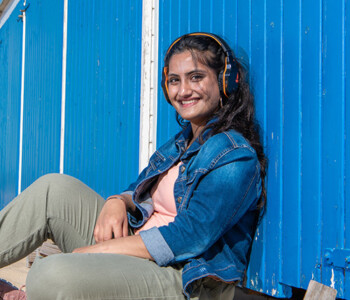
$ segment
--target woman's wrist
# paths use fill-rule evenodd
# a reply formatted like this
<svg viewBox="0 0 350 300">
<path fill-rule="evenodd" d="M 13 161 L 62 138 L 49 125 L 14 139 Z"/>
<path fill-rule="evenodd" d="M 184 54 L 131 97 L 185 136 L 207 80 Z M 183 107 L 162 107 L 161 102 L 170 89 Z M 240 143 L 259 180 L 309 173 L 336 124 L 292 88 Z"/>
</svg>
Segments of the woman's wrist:
<svg viewBox="0 0 350 300">
<path fill-rule="evenodd" d="M 113 196 L 109 196 L 106 200 L 107 201 L 114 199 L 119 199 L 123 201 L 124 203 L 125 201 L 125 199 L 120 195 L 111 195 Z"/>
<path fill-rule="evenodd" d="M 130 195 L 121 195 L 117 194 L 119 195 L 113 195 L 108 197 L 106 201 L 109 201 L 114 199 L 118 199 L 124 202 L 125 206 L 126 206 L 126 210 L 130 212 L 134 211 L 135 208 L 132 202 L 132 199 Z"/>
</svg>

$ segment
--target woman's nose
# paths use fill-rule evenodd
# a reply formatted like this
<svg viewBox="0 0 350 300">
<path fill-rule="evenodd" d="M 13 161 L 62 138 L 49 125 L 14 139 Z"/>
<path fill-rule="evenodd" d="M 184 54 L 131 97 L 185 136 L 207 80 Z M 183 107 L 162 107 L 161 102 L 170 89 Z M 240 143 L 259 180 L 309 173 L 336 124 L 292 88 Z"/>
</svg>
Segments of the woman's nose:
<svg viewBox="0 0 350 300">
<path fill-rule="evenodd" d="M 183 97 L 187 97 L 191 95 L 192 94 L 192 90 L 189 83 L 188 84 L 187 80 L 185 80 L 181 82 L 179 92 L 179 96 Z"/>
</svg>

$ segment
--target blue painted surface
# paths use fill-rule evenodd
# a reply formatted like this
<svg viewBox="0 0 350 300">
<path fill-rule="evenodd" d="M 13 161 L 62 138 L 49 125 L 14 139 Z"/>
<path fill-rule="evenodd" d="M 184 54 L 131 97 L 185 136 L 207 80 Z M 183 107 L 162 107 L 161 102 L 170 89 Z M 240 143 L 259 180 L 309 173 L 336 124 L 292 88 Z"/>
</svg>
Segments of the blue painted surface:
<svg viewBox="0 0 350 300">
<path fill-rule="evenodd" d="M 226 38 L 239 57 L 245 61 L 250 71 L 250 78 L 256 99 L 257 115 L 264 133 L 263 140 L 269 160 L 267 213 L 257 232 L 248 273 L 248 287 L 278 297 L 289 296 L 289 286 L 306 288 L 311 278 L 337 288 L 339 297 L 350 299 L 349 269 L 333 268 L 324 264 L 323 256 L 327 248 L 350 249 L 350 191 L 350 141 L 350 83 L 349 38 L 349 5 L 346 0 L 334 1 L 329 0 L 305 1 L 279 0 L 208 0 L 180 1 L 161 0 L 160 5 L 159 28 L 159 75 L 163 64 L 163 57 L 170 43 L 178 36 L 192 31 L 207 31 L 219 34 Z M 142 0 L 131 1 L 69 2 L 68 21 L 67 81 L 65 131 L 64 172 L 79 178 L 105 197 L 123 189 L 138 174 L 139 136 L 139 114 Z M 23 189 L 43 173 L 59 171 L 63 19 L 63 3 L 33 0 L 27 12 L 27 36 L 24 102 Z M 18 167 L 22 23 L 16 21 L 21 2 L 0 31 L 0 209 L 17 193 Z M 157 142 L 158 146 L 179 130 L 172 107 L 165 100 L 159 85 Z"/>
<path fill-rule="evenodd" d="M 339 297 L 350 298 L 349 281 L 349 270 L 333 269 L 323 264 L 323 255 L 326 248 L 349 249 L 350 235 L 349 231 L 350 221 L 346 214 L 349 210 L 350 149 L 348 136 L 350 128 L 349 113 L 349 75 L 350 63 L 348 58 L 349 40 L 344 38 L 349 34 L 349 4 L 344 0 L 335 3 L 328 0 L 311 1 L 231 0 L 213 1 L 209 0 L 195 1 L 160 1 L 159 73 L 162 67 L 164 54 L 171 41 L 184 33 L 198 31 L 208 31 L 221 35 L 227 39 L 239 58 L 244 59 L 250 70 L 252 88 L 256 99 L 257 115 L 264 133 L 263 140 L 269 160 L 268 181 L 268 203 L 266 216 L 259 228 L 254 243 L 248 275 L 248 287 L 278 297 L 290 296 L 292 286 L 306 288 L 311 278 L 337 288 Z M 172 108 L 166 103 L 163 97 L 159 97 L 158 110 L 158 146 L 179 129 L 174 120 Z"/>
<path fill-rule="evenodd" d="M 283 252 L 282 243 L 283 219 L 282 202 L 284 181 L 282 164 L 283 158 L 283 148 L 282 148 L 284 136 L 283 127 L 283 101 L 282 96 L 283 86 L 282 77 L 283 71 L 281 67 L 283 59 L 282 39 L 283 25 L 283 21 L 281 17 L 282 9 L 282 2 L 271 1 L 267 3 L 266 12 L 266 45 L 267 49 L 266 60 L 266 75 L 267 79 L 266 94 L 266 112 L 267 116 L 266 121 L 267 149 L 266 153 L 269 160 L 269 168 L 267 184 L 268 199 L 267 204 L 267 212 L 265 221 L 267 225 L 264 246 L 271 245 L 266 251 L 265 258 L 265 286 L 262 287 L 266 293 L 273 295 L 282 295 L 280 284 L 282 263 L 285 258 L 282 256 Z M 256 95 L 256 101 L 259 101 L 259 95 Z"/>
<path fill-rule="evenodd" d="M 62 58 L 63 22 L 63 2 L 34 0 L 30 2 L 30 6 L 26 12 L 27 21 L 26 36 L 25 76 L 24 91 L 23 146 L 22 191 L 35 180 L 42 175 L 54 172 L 59 172 L 61 105 Z M 51 13 L 54 6 L 55 13 Z"/>
<path fill-rule="evenodd" d="M 322 142 L 322 163 L 321 167 L 323 188 L 322 193 L 322 213 L 323 232 L 322 241 L 323 251 L 327 248 L 342 248 L 344 245 L 344 232 L 340 230 L 335 231 L 334 228 L 344 228 L 344 167 L 345 163 L 344 158 L 344 105 L 343 77 L 342 71 L 343 65 L 342 56 L 339 50 L 342 49 L 342 5 L 341 1 L 323 1 L 323 34 L 328 38 L 323 40 L 322 63 L 323 61 L 322 73 L 322 79 L 323 83 L 322 88 L 322 125 L 324 129 L 321 136 Z M 329 285 L 333 284 L 336 289 L 342 294 L 344 282 L 344 271 L 336 268 L 324 268 L 322 271 L 322 280 Z"/>
<path fill-rule="evenodd" d="M 0 171 L 0 209 L 12 200 L 13 197 L 17 195 L 18 175 L 19 136 L 20 104 L 20 91 L 19 87 L 21 82 L 21 67 L 22 45 L 22 23 L 16 22 L 17 15 L 12 14 L 0 31 Z M 15 10 L 17 13 L 21 7 L 18 5 Z"/>
<path fill-rule="evenodd" d="M 344 217 L 344 228 L 347 228 L 344 231 L 344 248 L 350 249 L 350 218 L 348 217 L 348 213 L 350 210 L 350 162 L 350 138 L 349 140 L 350 132 L 350 76 L 345 77 L 344 74 L 350 74 L 349 52 L 350 46 L 350 38 L 345 38 L 343 45 L 344 49 L 343 54 L 343 61 L 344 65 L 343 70 L 344 71 L 342 81 L 342 89 L 344 93 L 345 100 L 343 105 L 344 109 L 344 115 L 345 129 L 344 134 L 346 138 L 344 142 L 345 143 L 344 148 L 345 161 L 346 163 L 344 173 L 345 178 L 344 187 L 344 201 L 345 205 L 344 210 L 345 210 Z M 342 29 L 343 34 L 346 33 L 348 37 L 350 30 L 350 21 L 348 16 L 350 15 L 350 4 L 345 5 L 345 1 L 342 1 L 343 10 L 342 23 L 343 24 Z M 345 283 L 344 287 L 347 297 L 350 298 L 350 269 L 346 269 L 345 274 Z M 344 18 L 345 15 L 348 18 Z"/>
<path fill-rule="evenodd" d="M 322 128 L 321 119 L 322 114 L 321 110 L 322 104 L 321 98 L 322 90 L 322 29 L 320 25 L 322 21 L 322 0 L 315 2 L 306 2 L 302 3 L 301 12 L 301 47 L 302 51 L 301 60 L 302 67 L 301 76 L 302 83 L 301 88 L 301 110 L 302 114 L 301 127 L 301 151 L 302 155 L 301 174 L 300 178 L 301 182 L 301 224 L 306 224 L 301 227 L 301 249 L 308 249 L 301 251 L 301 269 L 300 280 L 301 286 L 306 287 L 310 278 L 314 278 L 317 281 L 321 281 L 321 252 L 323 248 L 321 243 L 322 231 L 322 207 L 321 194 L 322 196 L 321 169 L 322 152 L 321 141 L 321 132 Z"/>
<path fill-rule="evenodd" d="M 142 12 L 142 1 L 115 1 L 83 2 L 69 1 L 67 65 L 66 121 L 64 173 L 77 177 L 90 186 L 104 197 L 121 192 L 136 178 L 138 173 L 140 100 Z"/>
<path fill-rule="evenodd" d="M 283 54 L 284 58 L 289 58 L 284 61 L 284 87 L 287 82 L 290 92 L 284 95 L 284 110 L 290 112 L 284 115 L 284 132 L 288 134 L 288 138 L 284 137 L 283 157 L 289 157 L 284 162 L 282 171 L 284 175 L 282 190 L 283 195 L 287 195 L 291 199 L 295 201 L 282 201 L 283 230 L 281 247 L 283 260 L 281 268 L 281 281 L 297 283 L 298 287 L 300 284 L 300 264 L 298 263 L 301 259 L 301 208 L 301 184 L 299 175 L 301 171 L 301 116 L 299 113 L 301 110 L 301 92 L 300 88 L 301 72 L 301 46 L 300 35 L 294 34 L 301 31 L 300 17 L 301 11 L 300 3 L 293 3 L 289 2 L 285 3 L 284 10 L 289 13 L 285 14 L 284 30 L 285 50 Z M 291 255 L 294 259 L 288 259 Z M 291 215 L 291 211 L 296 212 Z M 294 273 L 289 271 L 294 269 Z"/>
</svg>

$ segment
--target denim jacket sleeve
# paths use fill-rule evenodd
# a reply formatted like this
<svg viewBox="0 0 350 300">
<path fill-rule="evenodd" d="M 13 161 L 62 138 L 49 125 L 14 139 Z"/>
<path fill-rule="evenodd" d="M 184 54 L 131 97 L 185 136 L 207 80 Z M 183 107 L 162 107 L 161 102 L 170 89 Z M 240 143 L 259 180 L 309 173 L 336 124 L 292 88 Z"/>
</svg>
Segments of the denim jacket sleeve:
<svg viewBox="0 0 350 300">
<path fill-rule="evenodd" d="M 128 221 L 131 226 L 136 227 L 134 228 L 140 227 L 150 218 L 154 211 L 153 202 L 149 194 L 144 195 L 146 196 L 144 200 L 135 207 L 137 211 L 134 215 L 129 212 L 128 213 Z M 148 167 L 146 167 L 139 175 L 137 181 L 129 185 L 129 186 L 126 190 L 121 193 L 123 194 L 127 194 L 133 196 L 135 189 L 136 185 L 144 178 Z M 138 213 L 140 213 L 142 217 L 141 220 L 137 217 Z"/>
<path fill-rule="evenodd" d="M 198 256 L 207 250 L 221 237 L 236 224 L 245 213 L 249 210 L 255 209 L 260 193 L 260 170 L 258 160 L 254 151 L 248 146 L 230 148 L 213 159 L 209 169 L 199 169 L 196 175 L 198 179 L 194 179 L 192 193 L 185 208 L 179 210 L 174 222 L 158 228 L 154 227 L 148 230 L 139 232 L 148 250 L 157 263 L 162 266 L 180 262 Z"/>
</svg>

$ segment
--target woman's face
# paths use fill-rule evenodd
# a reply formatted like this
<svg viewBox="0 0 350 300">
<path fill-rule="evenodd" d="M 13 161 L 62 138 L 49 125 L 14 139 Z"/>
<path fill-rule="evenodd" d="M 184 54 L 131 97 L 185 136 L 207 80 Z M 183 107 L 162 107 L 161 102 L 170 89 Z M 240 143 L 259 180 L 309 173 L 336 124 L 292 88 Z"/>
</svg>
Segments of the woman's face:
<svg viewBox="0 0 350 300">
<path fill-rule="evenodd" d="M 197 129 L 205 125 L 207 121 L 218 108 L 220 99 L 220 93 L 218 85 L 217 76 L 215 71 L 207 66 L 202 64 L 198 61 L 197 63 L 194 62 L 191 54 L 188 50 L 172 56 L 169 62 L 168 75 L 168 86 L 169 96 L 171 103 L 182 118 L 191 122 L 193 132 L 197 131 Z"/>
</svg>

